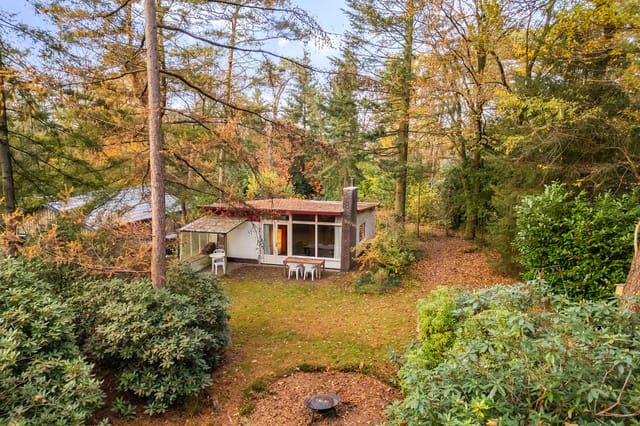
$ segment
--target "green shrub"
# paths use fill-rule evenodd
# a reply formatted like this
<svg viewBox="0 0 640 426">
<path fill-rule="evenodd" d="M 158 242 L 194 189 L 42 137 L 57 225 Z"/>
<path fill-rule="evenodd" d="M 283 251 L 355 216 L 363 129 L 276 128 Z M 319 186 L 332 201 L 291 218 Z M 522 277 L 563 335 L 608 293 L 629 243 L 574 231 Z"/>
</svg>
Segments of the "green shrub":
<svg viewBox="0 0 640 426">
<path fill-rule="evenodd" d="M 445 289 L 440 289 L 430 294 L 429 298 L 418 301 L 417 307 L 418 315 L 418 333 L 419 345 L 407 360 L 408 364 L 417 363 L 423 368 L 431 368 L 442 362 L 445 353 L 453 344 L 455 340 L 456 319 L 454 315 L 454 310 L 456 306 L 455 300 L 452 295 Z"/>
<path fill-rule="evenodd" d="M 517 235 L 514 243 L 518 251 L 520 261 L 526 269 L 525 278 L 530 279 L 543 270 L 543 277 L 550 289 L 556 293 L 563 293 L 575 299 L 601 300 L 612 296 L 616 283 L 625 281 L 633 253 L 633 226 L 640 216 L 640 204 L 637 193 L 615 198 L 609 194 L 601 195 L 591 203 L 583 192 L 575 196 L 561 185 L 555 184 L 547 187 L 542 194 L 523 198 L 517 209 Z"/>
<path fill-rule="evenodd" d="M 0 424 L 41 425 L 83 424 L 101 404 L 103 396 L 99 381 L 92 376 L 92 365 L 86 363 L 74 341 L 73 318 L 71 311 L 65 304 L 57 300 L 49 291 L 50 285 L 38 278 L 39 273 L 23 262 L 5 258 L 0 260 Z"/>
<path fill-rule="evenodd" d="M 204 330 L 212 336 L 207 342 L 204 348 L 207 361 L 212 368 L 217 367 L 222 350 L 230 344 L 230 334 L 227 311 L 229 306 L 229 302 L 220 285 L 219 281 L 210 275 L 195 273 L 188 265 L 180 264 L 168 271 L 167 289 L 173 293 L 187 296 L 196 312 L 196 321 L 194 325 Z"/>
<path fill-rule="evenodd" d="M 387 269 L 381 268 L 377 268 L 377 269 L 365 272 L 358 277 L 354 283 L 356 291 L 367 294 L 381 294 L 400 285 L 400 279 L 396 276 L 390 275 Z"/>
<path fill-rule="evenodd" d="M 573 302 L 564 296 L 544 296 L 545 292 L 535 283 L 462 293 L 457 297 L 455 309 L 451 310 L 450 299 L 442 298 L 442 307 L 431 310 L 447 312 L 444 330 L 450 327 L 451 313 L 457 318 L 455 341 L 439 363 L 404 364 L 400 376 L 405 398 L 390 407 L 389 412 L 394 424 L 419 425 L 464 424 L 620 424 L 620 420 L 637 423 L 640 419 L 637 409 L 640 405 L 640 315 L 621 308 L 613 302 Z M 419 348 L 413 347 L 407 356 L 418 356 Z"/>
<path fill-rule="evenodd" d="M 221 350 L 229 344 L 229 337 L 226 312 L 228 302 L 217 282 L 182 270 L 174 273 L 170 276 L 167 288 L 154 290 L 148 280 L 129 282 L 119 280 L 87 281 L 81 284 L 72 300 L 82 324 L 81 335 L 84 351 L 94 359 L 118 372 L 118 390 L 132 393 L 146 400 L 146 413 L 151 414 L 164 412 L 168 406 L 187 396 L 196 394 L 210 383 L 210 370 L 217 365 Z"/>
<path fill-rule="evenodd" d="M 390 277 L 396 277 L 401 275 L 405 268 L 416 261 L 416 253 L 418 249 L 416 238 L 398 230 L 393 230 L 388 227 L 382 226 L 373 238 L 366 240 L 361 248 L 363 250 L 358 259 L 359 263 L 365 268 L 372 270 L 374 272 L 379 269 L 385 269 Z"/>
<path fill-rule="evenodd" d="M 119 397 L 115 398 L 112 404 L 112 410 L 120 417 L 126 420 L 131 420 L 135 417 L 136 411 L 136 407 L 129 402 Z"/>
<path fill-rule="evenodd" d="M 417 261 L 415 254 L 418 249 L 418 243 L 415 237 L 399 229 L 391 222 L 387 223 L 383 222 L 374 237 L 363 242 L 360 247 L 361 252 L 357 259 L 362 268 L 367 270 L 360 275 L 353 284 L 357 292 L 380 294 L 400 285 L 400 278 L 406 267 Z"/>
</svg>

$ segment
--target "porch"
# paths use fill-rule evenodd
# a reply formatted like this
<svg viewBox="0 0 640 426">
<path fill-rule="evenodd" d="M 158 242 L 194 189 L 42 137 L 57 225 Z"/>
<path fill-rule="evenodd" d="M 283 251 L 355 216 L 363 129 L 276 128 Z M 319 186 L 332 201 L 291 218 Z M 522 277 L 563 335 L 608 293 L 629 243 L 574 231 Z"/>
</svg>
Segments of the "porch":
<svg viewBox="0 0 640 426">
<path fill-rule="evenodd" d="M 288 279 L 284 265 L 277 265 L 250 263 L 232 261 L 228 261 L 226 274 L 218 274 L 219 278 L 241 281 L 266 282 L 271 283 L 291 283 L 296 282 L 295 278 Z M 332 281 L 340 272 L 336 270 L 325 270 L 320 278 L 315 278 L 313 282 L 309 278 L 305 281 L 310 283 L 315 282 L 323 283 Z M 201 273 L 206 273 L 213 274 L 211 264 L 209 261 L 209 265 L 198 270 Z M 303 282 L 301 277 L 297 282 Z"/>
</svg>

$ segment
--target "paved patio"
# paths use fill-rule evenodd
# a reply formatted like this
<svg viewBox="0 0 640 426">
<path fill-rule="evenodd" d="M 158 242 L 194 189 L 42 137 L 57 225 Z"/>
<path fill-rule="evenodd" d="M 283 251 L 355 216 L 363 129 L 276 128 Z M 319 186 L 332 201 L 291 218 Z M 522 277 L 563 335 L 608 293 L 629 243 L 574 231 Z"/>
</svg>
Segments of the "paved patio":
<svg viewBox="0 0 640 426">
<path fill-rule="evenodd" d="M 232 262 L 228 262 L 226 275 L 218 274 L 222 278 L 227 278 L 235 280 L 258 281 L 279 282 L 296 281 L 295 277 L 288 280 L 284 266 L 274 265 L 252 264 Z M 313 280 L 320 282 L 326 281 L 339 272 L 334 270 L 325 270 L 322 274 L 322 278 Z M 200 271 L 212 273 L 211 267 L 207 267 Z M 311 282 L 308 277 L 306 281 Z M 298 281 L 303 281 L 301 277 Z"/>
</svg>

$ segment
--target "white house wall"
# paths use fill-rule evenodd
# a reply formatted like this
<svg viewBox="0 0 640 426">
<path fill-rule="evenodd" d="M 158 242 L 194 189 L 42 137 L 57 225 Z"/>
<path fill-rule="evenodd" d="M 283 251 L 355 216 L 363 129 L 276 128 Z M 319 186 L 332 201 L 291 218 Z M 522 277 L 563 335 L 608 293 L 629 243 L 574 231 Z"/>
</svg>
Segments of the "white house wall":
<svg viewBox="0 0 640 426">
<path fill-rule="evenodd" d="M 242 224 L 227 234 L 227 257 L 251 260 L 258 260 L 260 252 L 260 223 L 248 221 Z"/>
<path fill-rule="evenodd" d="M 358 214 L 358 228 L 363 222 L 365 225 L 365 238 L 368 239 L 375 237 L 375 214 L 374 210 L 367 210 Z"/>
<path fill-rule="evenodd" d="M 373 238 L 375 235 L 375 212 L 372 210 L 368 210 L 363 212 L 358 213 L 357 219 L 356 238 L 356 248 L 361 241 L 360 231 L 360 227 L 364 224 L 364 238 L 365 240 Z M 357 250 L 355 254 L 360 254 L 361 250 Z"/>
</svg>

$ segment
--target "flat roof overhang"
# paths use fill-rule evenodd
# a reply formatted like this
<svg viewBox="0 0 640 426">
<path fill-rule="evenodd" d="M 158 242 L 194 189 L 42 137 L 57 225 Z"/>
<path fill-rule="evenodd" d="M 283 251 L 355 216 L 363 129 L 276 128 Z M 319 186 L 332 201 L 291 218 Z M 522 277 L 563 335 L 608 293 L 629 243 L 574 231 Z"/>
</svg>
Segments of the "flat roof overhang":
<svg viewBox="0 0 640 426">
<path fill-rule="evenodd" d="M 227 234 L 240 225 L 248 220 L 247 218 L 230 217 L 211 215 L 207 215 L 196 220 L 179 229 L 180 232 L 195 232 L 204 233 Z"/>
</svg>

